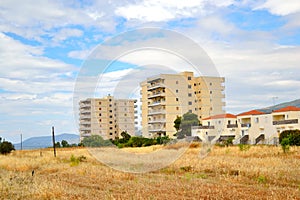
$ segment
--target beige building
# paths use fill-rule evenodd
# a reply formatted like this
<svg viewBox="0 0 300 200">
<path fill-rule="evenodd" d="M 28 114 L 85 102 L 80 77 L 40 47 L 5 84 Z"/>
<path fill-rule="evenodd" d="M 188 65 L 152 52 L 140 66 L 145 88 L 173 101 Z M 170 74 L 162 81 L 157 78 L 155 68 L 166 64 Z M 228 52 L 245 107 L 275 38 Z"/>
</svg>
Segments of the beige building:
<svg viewBox="0 0 300 200">
<path fill-rule="evenodd" d="M 81 138 L 86 137 L 93 135 L 99 135 L 106 139 L 113 139 L 119 136 L 122 131 L 126 131 L 133 136 L 135 133 L 135 104 L 136 100 L 126 99 L 115 99 L 111 96 L 107 96 L 104 98 L 89 98 L 85 100 L 80 101 L 80 116 L 79 129 Z"/>
<path fill-rule="evenodd" d="M 194 76 L 193 72 L 183 72 L 178 74 L 161 74 L 157 76 L 149 78 L 141 83 L 142 121 L 142 133 L 144 137 L 153 137 L 159 135 L 167 135 L 171 137 L 176 133 L 174 126 L 174 121 L 177 117 L 189 112 L 197 114 L 199 118 L 200 122 L 205 118 L 218 113 L 223 113 L 223 107 L 225 106 L 224 97 L 224 78 L 220 77 L 206 77 L 202 76 L 198 77 Z"/>
<path fill-rule="evenodd" d="M 193 126 L 192 129 L 192 136 L 197 136 L 203 141 L 210 141 L 214 140 L 216 141 L 225 140 L 231 137 L 236 137 L 237 135 L 237 130 L 238 126 L 237 121 L 237 116 L 228 113 L 226 114 L 222 114 L 216 115 L 206 118 L 205 117 L 202 121 L 202 126 Z"/>
<path fill-rule="evenodd" d="M 265 113 L 257 110 L 253 110 L 239 114 L 234 119 L 234 115 L 229 114 L 223 115 L 218 115 L 203 119 L 203 126 L 192 127 L 192 135 L 200 137 L 200 139 L 203 139 L 211 141 L 215 138 L 219 140 L 224 140 L 230 136 L 235 138 L 233 143 L 238 144 L 240 143 L 245 144 L 279 144 L 279 136 L 282 131 L 287 130 L 291 130 L 300 129 L 300 108 L 291 106 L 290 106 L 274 111 L 271 113 Z"/>
</svg>

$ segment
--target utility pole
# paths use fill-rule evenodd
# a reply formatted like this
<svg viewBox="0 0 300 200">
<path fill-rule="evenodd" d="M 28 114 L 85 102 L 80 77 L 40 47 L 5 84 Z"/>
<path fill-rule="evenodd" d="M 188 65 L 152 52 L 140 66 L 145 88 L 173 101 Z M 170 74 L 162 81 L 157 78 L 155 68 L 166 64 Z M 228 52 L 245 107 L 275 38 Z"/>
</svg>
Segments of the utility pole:
<svg viewBox="0 0 300 200">
<path fill-rule="evenodd" d="M 53 147 L 54 153 L 54 157 L 56 157 L 56 153 L 55 142 L 54 127 L 53 125 L 52 127 L 52 135 Z"/>
</svg>

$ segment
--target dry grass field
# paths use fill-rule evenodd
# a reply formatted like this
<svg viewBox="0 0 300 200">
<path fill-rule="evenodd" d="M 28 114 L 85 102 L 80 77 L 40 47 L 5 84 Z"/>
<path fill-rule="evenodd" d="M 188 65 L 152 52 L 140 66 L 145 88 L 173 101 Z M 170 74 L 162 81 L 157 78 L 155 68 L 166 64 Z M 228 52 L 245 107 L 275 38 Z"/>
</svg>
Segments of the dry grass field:
<svg viewBox="0 0 300 200">
<path fill-rule="evenodd" d="M 0 155 L 0 199 L 102 199 L 281 199 L 300 199 L 300 147 L 291 148 L 289 153 L 284 154 L 280 147 L 270 146 L 252 146 L 248 151 L 240 151 L 239 147 L 214 147 L 205 159 L 199 158 L 200 148 L 196 146 L 187 150 L 182 157 L 168 167 L 149 173 L 134 174 L 117 171 L 100 163 L 88 153 L 86 148 L 78 148 L 58 149 L 57 158 L 53 158 L 53 152 L 49 149 L 26 151 L 16 151 L 6 156 Z M 128 151 L 144 152 L 142 148 L 137 149 L 128 149 Z M 79 162 L 77 158 L 82 156 L 87 157 Z M 156 147 L 143 149 L 147 152 Z M 70 158 L 74 155 L 75 159 Z"/>
</svg>

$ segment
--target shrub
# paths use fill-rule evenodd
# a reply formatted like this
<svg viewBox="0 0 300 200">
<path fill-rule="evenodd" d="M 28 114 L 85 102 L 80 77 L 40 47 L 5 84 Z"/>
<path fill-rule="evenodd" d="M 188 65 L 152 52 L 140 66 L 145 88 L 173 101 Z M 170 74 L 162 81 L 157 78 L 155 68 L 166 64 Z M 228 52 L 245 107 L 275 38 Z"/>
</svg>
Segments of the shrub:
<svg viewBox="0 0 300 200">
<path fill-rule="evenodd" d="M 287 153 L 289 151 L 290 145 L 289 146 L 290 142 L 290 139 L 288 138 L 283 138 L 280 144 L 281 144 L 282 148 L 284 153 Z"/>
<path fill-rule="evenodd" d="M 5 141 L 2 142 L 2 138 L 0 138 L 0 153 L 3 154 L 8 154 L 13 150 L 15 150 L 14 146 L 11 142 Z"/>
<path fill-rule="evenodd" d="M 71 161 L 70 165 L 72 166 L 76 166 L 81 162 L 82 162 L 86 161 L 86 157 L 81 155 L 82 156 L 76 157 L 72 154 L 70 158 L 70 163 Z"/>
<path fill-rule="evenodd" d="M 86 147 L 96 147 L 107 146 L 111 146 L 112 144 L 110 140 L 105 140 L 99 135 L 92 135 L 92 136 L 84 138 L 82 141 L 83 145 Z"/>
<path fill-rule="evenodd" d="M 248 151 L 249 150 L 251 146 L 250 145 L 242 144 L 237 145 L 239 146 L 240 151 Z"/>
<path fill-rule="evenodd" d="M 294 146 L 300 146 L 300 130 L 286 130 L 284 131 L 280 134 L 279 139 L 280 145 L 281 143 L 282 142 L 284 138 L 288 138 L 289 140 L 289 144 L 287 145 Z M 288 140 L 284 141 L 287 142 L 287 141 Z"/>
</svg>

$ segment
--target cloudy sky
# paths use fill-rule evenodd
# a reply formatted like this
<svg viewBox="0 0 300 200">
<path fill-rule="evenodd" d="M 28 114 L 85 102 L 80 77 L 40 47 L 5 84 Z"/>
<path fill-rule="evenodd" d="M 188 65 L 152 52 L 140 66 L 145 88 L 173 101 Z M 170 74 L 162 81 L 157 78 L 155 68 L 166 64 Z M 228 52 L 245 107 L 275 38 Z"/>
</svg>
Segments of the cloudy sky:
<svg viewBox="0 0 300 200">
<path fill-rule="evenodd" d="M 226 77 L 226 111 L 234 114 L 251 109 L 265 107 L 277 103 L 293 100 L 300 98 L 300 0 L 260 0 L 256 1 L 246 0 L 176 0 L 126 1 L 84 0 L 80 1 L 64 0 L 41 1 L 27 0 L 22 1 L 12 0 L 1 0 L 0 9 L 0 136 L 17 143 L 22 132 L 24 138 L 40 135 L 51 135 L 51 125 L 55 126 L 58 133 L 78 133 L 73 110 L 73 92 L 77 77 L 85 60 L 98 45 L 121 33 L 138 28 L 153 27 L 175 31 L 190 38 L 203 48 L 214 63 L 220 75 Z M 124 56 L 116 62 L 114 67 L 103 75 L 103 80 L 119 82 L 117 79 L 130 73 L 130 67 L 142 64 L 150 64 L 146 61 L 166 56 L 152 52 L 151 56 Z M 119 48 L 132 45 L 137 42 L 133 36 L 128 42 L 115 42 L 113 46 Z M 145 42 L 151 43 L 151 38 L 143 38 Z M 186 69 L 188 65 L 181 68 Z"/>
</svg>

